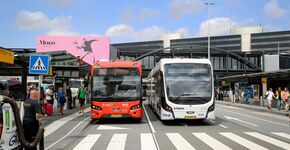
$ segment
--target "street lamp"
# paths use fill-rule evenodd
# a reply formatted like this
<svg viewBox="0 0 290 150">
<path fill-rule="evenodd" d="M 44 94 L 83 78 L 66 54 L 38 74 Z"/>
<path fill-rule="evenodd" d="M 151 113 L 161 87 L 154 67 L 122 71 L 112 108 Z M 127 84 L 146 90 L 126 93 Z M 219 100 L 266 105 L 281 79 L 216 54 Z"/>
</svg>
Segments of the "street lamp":
<svg viewBox="0 0 290 150">
<path fill-rule="evenodd" d="M 211 20 L 210 11 L 210 6 L 216 4 L 212 2 L 210 2 L 210 0 L 207 1 L 209 2 L 203 3 L 207 5 L 208 5 L 208 58 L 210 61 L 210 18 Z"/>
</svg>

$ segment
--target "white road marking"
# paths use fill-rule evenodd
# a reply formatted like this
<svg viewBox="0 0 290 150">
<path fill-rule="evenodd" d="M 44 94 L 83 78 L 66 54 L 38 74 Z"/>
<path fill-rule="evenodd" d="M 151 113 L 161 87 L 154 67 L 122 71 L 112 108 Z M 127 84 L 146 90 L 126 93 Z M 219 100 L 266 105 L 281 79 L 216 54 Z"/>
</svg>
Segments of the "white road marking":
<svg viewBox="0 0 290 150">
<path fill-rule="evenodd" d="M 273 138 L 256 132 L 245 132 L 245 134 L 247 134 L 256 138 L 264 141 L 277 146 L 283 148 L 287 150 L 290 150 L 290 144 L 284 142 Z"/>
<path fill-rule="evenodd" d="M 152 132 L 153 133 L 155 133 L 156 132 L 152 124 L 150 119 L 144 106 L 143 104 L 143 109 L 145 113 L 145 115 L 147 119 L 149 125 Z"/>
<path fill-rule="evenodd" d="M 83 149 L 87 150 L 91 149 L 95 143 L 99 138 L 101 135 L 102 134 L 88 134 L 73 150 L 85 150 Z"/>
<path fill-rule="evenodd" d="M 79 112 L 75 113 L 66 117 L 60 119 L 53 122 L 47 126 L 45 128 L 44 137 L 48 136 L 49 135 L 55 131 L 68 122 L 80 116 L 78 113 Z M 86 107 L 85 112 L 87 112 L 91 109 L 89 108 L 87 108 Z"/>
<path fill-rule="evenodd" d="M 254 143 L 254 142 L 248 140 L 242 137 L 241 137 L 229 132 L 220 132 L 222 133 L 218 133 L 233 141 L 249 149 L 254 150 L 267 150 L 266 148 Z"/>
<path fill-rule="evenodd" d="M 85 119 L 80 122 L 69 132 L 64 136 L 59 139 L 50 145 L 46 148 L 45 149 L 45 150 L 49 150 L 49 148 L 50 148 L 65 138 L 69 135 L 78 127 L 85 121 L 90 118 L 87 118 Z"/>
<path fill-rule="evenodd" d="M 210 147 L 215 150 L 232 150 L 232 149 L 220 142 L 214 138 L 205 133 L 191 133 L 198 138 Z"/>
<path fill-rule="evenodd" d="M 166 133 L 166 134 L 177 150 L 195 150 L 195 148 L 190 145 L 191 144 L 187 142 L 189 141 L 187 141 L 178 133 Z"/>
<path fill-rule="evenodd" d="M 154 140 L 154 139 L 151 133 L 141 133 L 141 150 L 157 150 Z"/>
<path fill-rule="evenodd" d="M 106 150 L 123 150 L 125 149 L 125 145 L 127 137 L 127 134 L 114 134 Z"/>
<path fill-rule="evenodd" d="M 145 109 L 144 105 L 142 106 L 145 113 L 146 118 L 148 122 L 150 129 L 152 133 L 151 134 L 154 140 L 157 150 L 161 150 L 160 149 L 159 147 L 154 133 L 156 132 L 154 128 L 154 126 L 153 126 L 148 114 L 147 113 L 146 109 Z"/>
<path fill-rule="evenodd" d="M 99 130 L 124 130 L 129 128 L 127 128 L 120 127 L 105 125 L 101 125 L 96 129 Z"/>
<path fill-rule="evenodd" d="M 290 139 L 290 134 L 285 133 L 281 132 L 271 132 L 271 133 L 279 136 L 287 139 Z"/>
<path fill-rule="evenodd" d="M 224 111 L 229 112 L 239 115 L 246 117 L 252 118 L 253 119 L 257 119 L 258 120 L 267 122 L 279 125 L 287 127 L 289 127 L 289 125 L 279 123 L 267 120 L 254 117 L 246 115 L 240 113 L 232 112 L 234 111 L 221 110 Z"/>
<path fill-rule="evenodd" d="M 218 125 L 224 128 L 229 128 L 227 126 L 223 125 Z"/>
<path fill-rule="evenodd" d="M 225 118 L 229 120 L 233 120 L 237 121 L 250 125 L 257 127 L 258 125 L 248 122 L 241 120 L 241 119 L 228 116 L 224 116 Z"/>
</svg>

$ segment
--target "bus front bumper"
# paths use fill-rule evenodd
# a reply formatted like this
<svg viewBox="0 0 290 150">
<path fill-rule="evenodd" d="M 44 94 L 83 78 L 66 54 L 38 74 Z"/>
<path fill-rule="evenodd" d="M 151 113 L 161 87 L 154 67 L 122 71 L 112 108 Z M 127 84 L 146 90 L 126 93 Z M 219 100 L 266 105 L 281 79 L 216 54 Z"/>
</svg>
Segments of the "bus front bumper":
<svg viewBox="0 0 290 150">
<path fill-rule="evenodd" d="M 127 113 L 126 114 L 118 113 L 114 113 L 112 112 L 108 113 L 104 113 L 104 111 L 100 110 L 96 110 L 92 109 L 91 112 L 91 119 L 95 119 L 108 118 L 139 118 L 141 119 L 143 115 L 143 111 L 142 108 L 137 108 L 139 109 L 131 110 Z"/>
</svg>

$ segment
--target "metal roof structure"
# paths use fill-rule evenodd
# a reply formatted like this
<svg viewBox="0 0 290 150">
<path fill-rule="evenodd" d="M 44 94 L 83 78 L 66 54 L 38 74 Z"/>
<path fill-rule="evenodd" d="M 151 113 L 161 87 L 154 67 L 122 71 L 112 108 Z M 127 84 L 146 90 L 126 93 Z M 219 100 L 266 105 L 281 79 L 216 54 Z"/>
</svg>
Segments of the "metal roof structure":
<svg viewBox="0 0 290 150">
<path fill-rule="evenodd" d="M 239 75 L 228 76 L 219 78 L 219 80 L 235 81 L 239 81 L 244 80 L 248 78 L 260 78 L 264 77 L 274 79 L 283 79 L 290 78 L 290 69 L 282 69 L 284 70 L 272 71 L 267 72 L 251 73 Z"/>
<path fill-rule="evenodd" d="M 15 76 L 19 76 L 23 74 L 23 70 L 22 69 L 23 67 L 28 69 L 29 63 L 29 59 L 31 54 L 35 54 L 35 49 L 22 49 L 16 48 L 18 49 L 10 49 L 15 53 L 14 56 L 14 64 L 10 64 L 2 63 L 0 61 L 0 76 L 11 76 L 11 75 Z M 58 52 L 44 53 L 40 53 L 52 56 L 51 57 L 51 66 L 52 66 L 58 70 L 78 71 L 80 67 L 81 68 L 87 68 L 91 65 L 86 64 L 82 64 L 80 65 L 79 59 L 73 56 L 66 52 L 62 51 Z"/>
</svg>

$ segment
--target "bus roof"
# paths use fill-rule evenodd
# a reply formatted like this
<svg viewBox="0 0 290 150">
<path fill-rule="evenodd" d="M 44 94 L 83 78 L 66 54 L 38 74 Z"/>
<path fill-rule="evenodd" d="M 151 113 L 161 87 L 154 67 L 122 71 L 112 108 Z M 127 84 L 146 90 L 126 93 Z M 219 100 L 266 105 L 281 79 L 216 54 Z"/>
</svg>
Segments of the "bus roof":
<svg viewBox="0 0 290 150">
<path fill-rule="evenodd" d="M 139 61 L 134 61 L 120 60 L 117 60 L 113 61 L 100 61 L 96 62 L 93 66 L 94 70 L 96 68 L 138 68 L 138 69 L 140 73 L 140 77 L 142 74 L 142 69 L 141 65 Z"/>
<path fill-rule="evenodd" d="M 198 63 L 207 64 L 211 64 L 211 63 L 208 59 L 204 59 L 203 57 L 203 59 L 193 58 L 164 58 L 166 59 L 162 59 L 160 60 L 161 64 L 177 63 Z"/>
<path fill-rule="evenodd" d="M 165 59 L 161 59 L 151 71 L 148 76 L 149 79 L 157 70 L 162 69 L 165 64 L 182 63 L 196 63 L 207 64 L 211 65 L 211 64 L 210 60 L 202 58 L 163 58 Z"/>
</svg>

